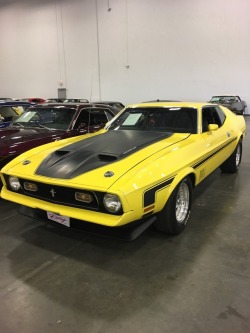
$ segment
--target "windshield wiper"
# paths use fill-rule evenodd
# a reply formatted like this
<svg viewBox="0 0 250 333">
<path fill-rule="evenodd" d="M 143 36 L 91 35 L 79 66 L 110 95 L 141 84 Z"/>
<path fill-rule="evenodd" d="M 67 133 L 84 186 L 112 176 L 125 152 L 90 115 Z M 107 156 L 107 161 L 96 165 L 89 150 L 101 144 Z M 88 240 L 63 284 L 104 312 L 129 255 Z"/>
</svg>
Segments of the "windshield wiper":
<svg viewBox="0 0 250 333">
<path fill-rule="evenodd" d="M 23 125 L 19 122 L 14 122 L 16 123 L 12 123 L 11 126 L 17 126 L 24 127 L 24 125 Z"/>
<path fill-rule="evenodd" d="M 46 127 L 46 126 L 39 123 L 38 125 L 37 123 L 35 127 L 38 127 L 48 129 L 50 130 L 50 128 Z"/>
</svg>

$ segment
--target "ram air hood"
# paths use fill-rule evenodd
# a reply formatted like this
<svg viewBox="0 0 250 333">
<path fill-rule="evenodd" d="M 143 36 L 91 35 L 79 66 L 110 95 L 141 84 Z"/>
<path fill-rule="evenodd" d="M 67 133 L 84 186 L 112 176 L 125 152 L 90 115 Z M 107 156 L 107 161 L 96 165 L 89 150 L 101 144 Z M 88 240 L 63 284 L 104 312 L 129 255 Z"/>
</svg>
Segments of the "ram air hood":
<svg viewBox="0 0 250 333">
<path fill-rule="evenodd" d="M 64 147 L 55 151 L 44 159 L 37 169 L 35 174 L 42 176 L 64 179 L 71 179 L 85 173 L 93 170 L 121 160 L 149 146 L 172 136 L 172 133 L 138 131 L 134 130 L 122 131 L 110 131 L 104 134 L 82 140 Z M 149 154 L 155 153 L 155 151 L 150 151 Z M 167 141 L 165 146 L 168 146 Z"/>
</svg>

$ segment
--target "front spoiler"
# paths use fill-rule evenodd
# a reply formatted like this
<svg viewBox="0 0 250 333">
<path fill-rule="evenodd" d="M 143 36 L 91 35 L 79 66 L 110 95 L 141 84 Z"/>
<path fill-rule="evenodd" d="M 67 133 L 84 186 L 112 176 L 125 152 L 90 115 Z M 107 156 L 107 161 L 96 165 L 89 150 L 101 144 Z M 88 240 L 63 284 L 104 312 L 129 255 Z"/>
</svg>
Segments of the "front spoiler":
<svg viewBox="0 0 250 333">
<path fill-rule="evenodd" d="M 70 228 L 73 229 L 78 230 L 97 235 L 102 236 L 110 237 L 127 241 L 131 241 L 135 239 L 142 233 L 151 225 L 153 224 L 156 219 L 156 216 L 151 216 L 146 218 L 136 221 L 130 223 L 119 227 L 109 227 L 72 218 L 70 220 Z M 38 209 L 31 208 L 26 206 L 20 205 L 19 208 L 19 213 L 26 216 L 54 225 L 58 227 L 67 228 L 67 227 L 52 221 L 48 219 L 45 211 Z"/>
</svg>

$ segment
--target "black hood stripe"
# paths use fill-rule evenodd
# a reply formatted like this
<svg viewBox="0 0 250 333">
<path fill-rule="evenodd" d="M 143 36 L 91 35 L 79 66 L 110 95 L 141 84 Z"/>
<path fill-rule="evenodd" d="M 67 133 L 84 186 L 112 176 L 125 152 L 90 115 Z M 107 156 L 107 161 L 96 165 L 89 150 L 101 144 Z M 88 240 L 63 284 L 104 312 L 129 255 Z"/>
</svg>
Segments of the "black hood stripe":
<svg viewBox="0 0 250 333">
<path fill-rule="evenodd" d="M 173 133 L 147 131 L 127 130 L 118 131 L 113 130 L 106 133 L 102 134 L 82 140 L 64 147 L 50 154 L 40 165 L 36 171 L 36 174 L 48 177 L 64 179 L 71 179 L 89 171 L 109 164 L 122 159 L 146 147 L 171 136 Z"/>
</svg>

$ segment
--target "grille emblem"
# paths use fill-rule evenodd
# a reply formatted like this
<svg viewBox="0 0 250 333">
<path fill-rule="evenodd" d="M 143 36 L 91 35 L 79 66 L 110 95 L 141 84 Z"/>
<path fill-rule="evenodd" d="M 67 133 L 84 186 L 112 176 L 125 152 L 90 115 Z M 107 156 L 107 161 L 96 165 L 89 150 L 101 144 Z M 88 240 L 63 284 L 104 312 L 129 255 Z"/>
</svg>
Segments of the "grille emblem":
<svg viewBox="0 0 250 333">
<path fill-rule="evenodd" d="M 54 199 L 56 192 L 53 188 L 52 188 L 50 191 L 51 194 Z"/>
</svg>

